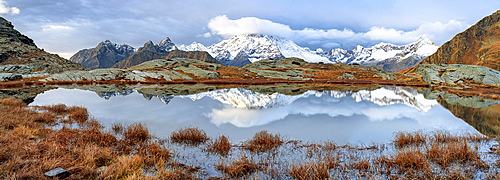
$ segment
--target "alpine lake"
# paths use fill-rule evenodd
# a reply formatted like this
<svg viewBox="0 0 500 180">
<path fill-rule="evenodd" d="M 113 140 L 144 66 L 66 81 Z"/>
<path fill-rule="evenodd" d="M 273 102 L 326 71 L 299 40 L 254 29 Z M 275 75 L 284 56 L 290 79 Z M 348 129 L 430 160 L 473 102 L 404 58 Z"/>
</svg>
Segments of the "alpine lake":
<svg viewBox="0 0 500 180">
<path fill-rule="evenodd" d="M 146 125 L 156 137 L 168 137 L 172 132 L 184 127 L 197 127 L 203 130 L 211 137 L 225 135 L 233 142 L 239 142 L 250 138 L 254 134 L 262 130 L 278 134 L 289 139 L 314 142 L 332 141 L 340 144 L 373 143 L 388 143 L 397 131 L 433 131 L 440 130 L 456 133 L 480 133 L 496 137 L 498 130 L 500 101 L 470 97 L 464 97 L 422 89 L 418 90 L 405 87 L 381 87 L 362 90 L 302 90 L 298 89 L 280 92 L 280 87 L 264 88 L 242 88 L 212 89 L 190 93 L 186 90 L 182 91 L 162 90 L 167 87 L 157 87 L 146 89 L 133 89 L 114 91 L 99 91 L 94 87 L 63 86 L 58 88 L 46 91 L 36 96 L 30 105 L 44 105 L 63 104 L 71 106 L 81 106 L 87 108 L 92 117 L 100 121 L 106 128 L 115 123 L 130 124 L 138 122 Z"/>
<path fill-rule="evenodd" d="M 155 138 L 163 139 L 167 142 L 172 133 L 187 127 L 195 127 L 201 129 L 212 139 L 223 135 L 227 137 L 233 146 L 228 156 L 223 156 L 207 153 L 203 145 L 197 146 L 188 146 L 174 143 L 165 143 L 165 146 L 173 152 L 175 161 L 195 168 L 199 178 L 218 177 L 229 177 L 217 165 L 243 158 L 256 162 L 267 162 L 266 166 L 274 172 L 261 170 L 244 178 L 291 178 L 287 174 L 295 166 L 307 162 L 318 162 L 325 157 L 332 157 L 335 153 L 341 168 L 329 170 L 329 178 L 358 178 L 360 170 L 354 169 L 345 169 L 358 161 L 378 162 L 377 158 L 405 151 L 397 147 L 393 141 L 396 134 L 403 132 L 442 133 L 455 135 L 472 134 L 489 137 L 490 140 L 470 144 L 491 168 L 486 170 L 475 170 L 470 173 L 473 178 L 483 178 L 498 170 L 495 165 L 500 158 L 492 149 L 498 147 L 497 136 L 500 131 L 500 101 L 475 97 L 462 97 L 444 92 L 434 91 L 424 88 L 416 89 L 392 86 L 385 87 L 355 88 L 345 87 L 329 89 L 303 89 L 289 85 L 233 87 L 227 88 L 210 87 L 203 85 L 160 85 L 119 88 L 112 85 L 90 86 L 71 85 L 52 87 L 30 98 L 30 106 L 62 104 L 83 107 L 109 131 L 114 124 L 128 125 L 138 123 L 144 124 Z M 262 130 L 278 135 L 287 142 L 275 151 L 254 154 L 239 147 Z M 449 174 L 447 170 L 438 168 L 435 173 L 440 176 Z M 144 170 L 144 175 L 154 177 L 156 172 Z M 334 144 L 332 153 L 324 148 L 330 144 Z M 381 172 L 380 178 L 387 177 Z"/>
</svg>

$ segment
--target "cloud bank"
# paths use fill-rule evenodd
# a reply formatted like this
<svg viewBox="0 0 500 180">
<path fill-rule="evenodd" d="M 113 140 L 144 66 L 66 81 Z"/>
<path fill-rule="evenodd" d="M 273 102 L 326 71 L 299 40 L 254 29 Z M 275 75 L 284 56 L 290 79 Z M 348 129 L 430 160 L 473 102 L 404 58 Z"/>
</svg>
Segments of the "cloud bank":
<svg viewBox="0 0 500 180">
<path fill-rule="evenodd" d="M 0 0 L 0 14 L 18 14 L 20 13 L 20 9 L 16 7 L 9 7 L 7 6 L 7 2 L 6 2 L 2 0 Z"/>
<path fill-rule="evenodd" d="M 217 35 L 225 38 L 229 38 L 235 35 L 248 34 L 264 34 L 288 38 L 300 44 L 308 44 L 314 46 L 320 46 L 324 48 L 333 48 L 337 47 L 348 48 L 352 48 L 357 45 L 370 45 L 381 42 L 386 42 L 396 44 L 407 44 L 415 41 L 422 36 L 427 36 L 437 43 L 441 44 L 450 39 L 454 35 L 466 29 L 470 26 L 463 21 L 451 20 L 446 23 L 439 22 L 425 23 L 412 30 L 405 31 L 398 29 L 374 26 L 368 32 L 355 32 L 349 29 L 323 29 L 305 28 L 300 30 L 294 29 L 287 25 L 253 17 L 243 17 L 239 19 L 232 20 L 225 15 L 221 15 L 213 18 L 209 21 L 208 26 L 211 35 Z"/>
</svg>

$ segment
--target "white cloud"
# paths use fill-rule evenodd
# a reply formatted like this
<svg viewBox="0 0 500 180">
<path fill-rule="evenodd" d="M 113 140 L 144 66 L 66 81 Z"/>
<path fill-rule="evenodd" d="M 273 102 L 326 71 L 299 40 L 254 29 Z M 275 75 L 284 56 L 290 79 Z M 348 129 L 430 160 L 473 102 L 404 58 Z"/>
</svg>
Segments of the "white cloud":
<svg viewBox="0 0 500 180">
<path fill-rule="evenodd" d="M 448 23 L 444 24 L 440 22 L 428 23 L 421 25 L 416 29 L 411 31 L 406 31 L 399 30 L 392 28 L 376 27 L 372 27 L 369 31 L 363 34 L 363 37 L 367 38 L 371 40 L 379 41 L 383 41 L 397 43 L 407 43 L 413 41 L 421 36 L 429 36 L 433 40 L 437 41 L 441 41 L 443 36 L 453 35 L 469 27 L 466 23 L 454 20 L 450 20 Z"/>
<path fill-rule="evenodd" d="M 361 44 L 374 44 L 382 41 L 397 44 L 405 44 L 413 42 L 422 36 L 427 36 L 437 43 L 440 44 L 450 39 L 457 33 L 466 29 L 469 25 L 461 21 L 451 20 L 447 23 L 436 22 L 424 24 L 413 30 L 405 31 L 393 28 L 379 27 L 373 27 L 367 32 L 355 32 L 349 29 L 319 29 L 307 28 L 300 30 L 291 29 L 288 25 L 278 23 L 267 20 L 254 17 L 245 17 L 234 20 L 229 19 L 225 14 L 211 19 L 207 25 L 211 32 L 211 35 L 218 35 L 227 38 L 237 35 L 246 34 L 264 34 L 289 38 L 299 43 L 305 43 L 309 44 L 314 43 L 324 48 L 353 46 Z"/>
<path fill-rule="evenodd" d="M 212 37 L 212 34 L 209 32 L 206 33 L 197 35 L 197 37 L 201 37 L 208 38 Z"/>
<path fill-rule="evenodd" d="M 43 31 L 59 30 L 69 30 L 73 29 L 72 27 L 61 25 L 46 25 L 42 26 Z"/>
<path fill-rule="evenodd" d="M 7 6 L 7 2 L 6 2 L 2 0 L 0 0 L 0 14 L 18 14 L 20 13 L 20 9 L 16 7 L 9 7 Z"/>
<path fill-rule="evenodd" d="M 235 35 L 246 34 L 251 34 L 258 33 L 271 35 L 282 36 L 289 36 L 293 31 L 289 26 L 277 23 L 267 20 L 257 18 L 253 17 L 245 17 L 235 20 L 231 20 L 225 15 L 221 15 L 223 16 L 218 16 L 210 20 L 208 24 L 208 28 L 212 31 L 212 34 L 216 34 L 227 38 Z"/>
</svg>

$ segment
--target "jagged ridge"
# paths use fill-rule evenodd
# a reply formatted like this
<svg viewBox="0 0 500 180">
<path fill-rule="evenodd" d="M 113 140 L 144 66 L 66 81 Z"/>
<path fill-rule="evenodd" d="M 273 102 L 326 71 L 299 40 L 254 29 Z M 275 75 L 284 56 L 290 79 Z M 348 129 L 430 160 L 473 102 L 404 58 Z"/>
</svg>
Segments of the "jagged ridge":
<svg viewBox="0 0 500 180">
<path fill-rule="evenodd" d="M 110 68 L 115 64 L 131 56 L 136 52 L 134 48 L 129 45 L 125 44 L 120 45 L 112 43 L 109 39 L 98 44 L 95 48 L 85 49 L 79 51 L 70 58 L 70 61 L 82 64 L 82 66 L 86 67 L 90 69 L 105 68 Z"/>
</svg>

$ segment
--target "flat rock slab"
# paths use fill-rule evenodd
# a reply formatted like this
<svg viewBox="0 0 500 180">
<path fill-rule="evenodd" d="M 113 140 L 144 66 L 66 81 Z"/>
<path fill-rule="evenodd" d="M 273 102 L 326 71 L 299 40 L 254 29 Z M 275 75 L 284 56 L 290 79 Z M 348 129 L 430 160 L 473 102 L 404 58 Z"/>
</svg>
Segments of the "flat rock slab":
<svg viewBox="0 0 500 180">
<path fill-rule="evenodd" d="M 56 168 L 52 170 L 45 173 L 44 174 L 49 177 L 52 178 L 57 178 L 55 177 L 62 179 L 69 177 L 71 174 L 70 172 L 65 170 L 62 168 Z"/>
</svg>

